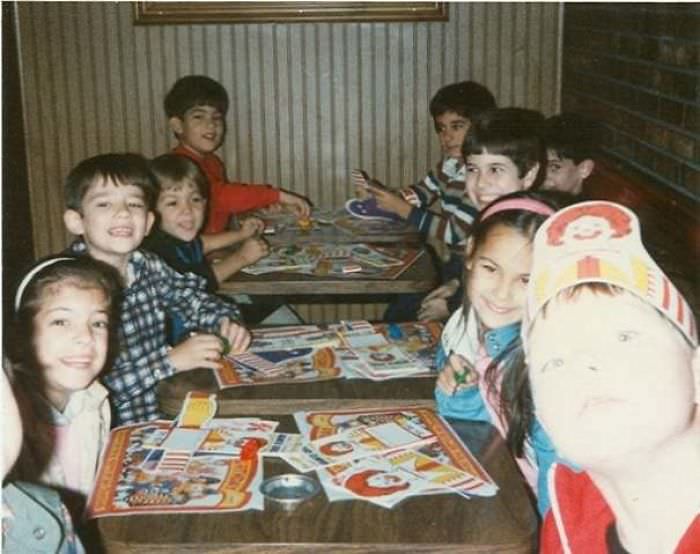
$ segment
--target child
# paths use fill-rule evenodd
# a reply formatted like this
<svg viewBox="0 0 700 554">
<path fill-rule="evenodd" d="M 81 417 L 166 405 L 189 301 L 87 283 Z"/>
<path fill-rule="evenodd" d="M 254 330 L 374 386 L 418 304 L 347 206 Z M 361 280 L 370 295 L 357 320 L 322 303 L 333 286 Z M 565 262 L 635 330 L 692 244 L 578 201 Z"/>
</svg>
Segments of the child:
<svg viewBox="0 0 700 554">
<path fill-rule="evenodd" d="M 545 122 L 543 128 L 543 138 L 545 145 L 547 157 L 547 174 L 542 188 L 559 190 L 576 195 L 581 194 L 584 181 L 593 171 L 595 167 L 594 157 L 597 145 L 600 141 L 599 130 L 597 123 L 583 116 L 573 113 L 565 113 L 548 118 Z"/>
<path fill-rule="evenodd" d="M 15 463 L 21 447 L 23 431 L 17 405 L 4 371 L 2 371 L 0 377 L 3 436 L 2 445 L 2 550 L 9 553 L 48 552 L 60 554 L 82 554 L 84 550 L 74 531 L 69 513 L 61 502 L 58 493 L 42 486 L 17 481 L 9 482 L 5 479 Z"/>
<path fill-rule="evenodd" d="M 541 542 L 542 552 L 598 553 L 615 552 L 675 552 L 681 554 L 700 553 L 700 360 L 694 316 L 686 301 L 643 248 L 637 216 L 620 205 L 600 201 L 577 204 L 560 211 L 542 226 L 535 237 L 532 275 L 527 294 L 527 321 L 522 328 L 536 413 L 560 454 L 579 466 L 582 472 L 554 464 L 550 472 L 551 510 L 545 518 Z"/>
<path fill-rule="evenodd" d="M 370 182 L 369 191 L 375 196 L 379 208 L 401 217 L 416 227 L 424 239 L 455 248 L 463 245 L 469 233 L 478 209 L 471 204 L 465 193 L 465 168 L 461 150 L 464 137 L 477 113 L 494 108 L 496 104 L 492 93 L 485 87 L 473 81 L 465 81 L 448 85 L 439 89 L 431 100 L 429 108 L 442 150 L 442 157 L 435 170 L 430 172 L 418 183 L 401 191 L 400 195 L 382 187 L 373 186 Z M 423 295 L 406 295 L 390 306 L 385 315 L 386 321 L 415 320 Z M 461 260 L 452 254 L 444 264 L 444 271 L 450 272 L 451 265 L 461 266 Z"/>
<path fill-rule="evenodd" d="M 207 289 L 214 293 L 220 283 L 243 268 L 254 263 L 267 254 L 269 249 L 265 241 L 255 236 L 265 229 L 262 220 L 253 217 L 243 220 L 240 230 L 206 235 L 199 235 L 204 222 L 207 199 L 207 180 L 198 167 L 191 159 L 173 154 L 166 154 L 151 160 L 150 167 L 157 185 L 157 198 L 156 202 L 157 224 L 144 241 L 143 247 L 159 255 L 172 267 L 181 273 L 190 272 L 200 275 L 207 280 Z M 210 265 L 204 256 L 213 251 L 230 246 L 239 242 L 243 242 L 239 249 L 219 260 L 216 264 Z"/>
<path fill-rule="evenodd" d="M 490 204 L 480 213 L 468 242 L 467 249 L 464 306 L 453 314 L 444 329 L 438 356 L 438 367 L 445 364 L 438 378 L 435 395 L 440 414 L 458 419 L 490 421 L 506 439 L 528 483 L 537 496 L 539 509 L 543 514 L 548 505 L 544 469 L 549 465 L 554 454 L 548 440 L 533 417 L 519 335 L 531 262 L 531 242 L 536 230 L 555 209 L 556 205 L 545 193 L 519 192 L 501 197 Z"/>
<path fill-rule="evenodd" d="M 228 95 L 222 85 L 207 76 L 190 75 L 177 80 L 165 97 L 164 106 L 169 125 L 179 142 L 174 153 L 190 158 L 198 165 L 209 181 L 209 214 L 204 233 L 218 233 L 225 230 L 231 215 L 280 203 L 291 207 L 300 217 L 309 218 L 310 206 L 306 199 L 269 185 L 248 185 L 228 181 L 223 163 L 214 152 L 222 145 L 225 133 L 225 118 L 229 103 Z"/>
<path fill-rule="evenodd" d="M 136 154 L 103 154 L 83 161 L 72 170 L 67 178 L 64 222 L 71 233 L 82 236 L 68 250 L 74 254 L 85 254 L 105 262 L 117 269 L 125 285 L 121 307 L 121 322 L 118 330 L 120 350 L 111 370 L 104 375 L 103 382 L 111 391 L 116 423 L 120 425 L 159 418 L 156 393 L 157 382 L 179 372 L 201 367 L 216 369 L 223 349 L 228 345 L 235 354 L 247 349 L 251 337 L 246 329 L 235 322 L 238 318 L 238 308 L 205 292 L 205 278 L 189 273 L 179 274 L 156 255 L 138 249 L 154 221 L 152 209 L 155 184 L 146 159 Z M 165 315 L 175 315 L 184 322 L 191 336 L 173 348 L 167 344 L 165 333 Z"/>
<path fill-rule="evenodd" d="M 466 189 L 472 204 L 480 210 L 497 198 L 512 192 L 537 188 L 542 181 L 544 172 L 544 149 L 539 135 L 543 117 L 539 112 L 517 108 L 502 108 L 481 113 L 475 117 L 465 139 L 462 150 L 466 165 Z M 461 279 L 461 265 L 446 276 L 445 284 L 431 292 L 424 300 L 418 313 L 419 319 L 444 319 L 455 309 L 463 295 L 460 289 Z"/>
</svg>

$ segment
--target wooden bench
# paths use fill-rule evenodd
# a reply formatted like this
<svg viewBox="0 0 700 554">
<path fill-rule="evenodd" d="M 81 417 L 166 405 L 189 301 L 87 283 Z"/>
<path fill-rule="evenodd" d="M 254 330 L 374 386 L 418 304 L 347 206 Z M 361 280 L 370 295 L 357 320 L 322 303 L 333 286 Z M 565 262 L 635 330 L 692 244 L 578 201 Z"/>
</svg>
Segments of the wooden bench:
<svg viewBox="0 0 700 554">
<path fill-rule="evenodd" d="M 700 204 L 671 188 L 653 184 L 642 176 L 629 170 L 616 167 L 613 162 L 596 163 L 596 169 L 584 184 L 584 194 L 587 198 L 613 201 L 628 207 L 636 213 L 640 220 L 643 240 L 648 250 L 659 265 L 686 297 L 697 317 L 700 313 Z"/>
</svg>

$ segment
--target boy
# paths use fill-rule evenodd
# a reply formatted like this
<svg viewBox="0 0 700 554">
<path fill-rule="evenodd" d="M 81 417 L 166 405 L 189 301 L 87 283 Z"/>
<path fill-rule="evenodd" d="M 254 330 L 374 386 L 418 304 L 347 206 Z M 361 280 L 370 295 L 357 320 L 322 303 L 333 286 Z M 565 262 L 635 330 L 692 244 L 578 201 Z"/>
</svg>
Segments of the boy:
<svg viewBox="0 0 700 554">
<path fill-rule="evenodd" d="M 687 303 L 642 246 L 637 216 L 621 205 L 598 201 L 575 204 L 555 214 L 539 229 L 534 241 L 533 267 L 527 294 L 527 319 L 523 331 L 536 414 L 562 457 L 578 465 L 583 472 L 556 465 L 550 471 L 551 510 L 545 518 L 541 543 L 541 552 L 599 553 L 612 552 L 700 552 L 700 360 L 694 316 Z"/>
<path fill-rule="evenodd" d="M 248 185 L 228 181 L 223 163 L 214 152 L 222 145 L 225 133 L 225 118 L 229 104 L 228 94 L 221 84 L 205 76 L 191 75 L 178 79 L 165 97 L 164 106 L 169 125 L 178 140 L 178 146 L 173 150 L 176 154 L 189 157 L 198 165 L 209 181 L 209 212 L 204 234 L 217 233 L 225 230 L 231 215 L 269 206 L 278 203 L 289 206 L 302 218 L 309 218 L 310 206 L 306 199 L 269 185 Z"/>
<path fill-rule="evenodd" d="M 207 180 L 197 165 L 189 158 L 173 154 L 166 154 L 153 159 L 149 165 L 157 186 L 156 212 L 157 224 L 144 241 L 143 247 L 159 255 L 172 267 L 182 273 L 190 272 L 203 276 L 207 281 L 207 291 L 214 292 L 220 283 L 243 268 L 254 263 L 268 253 L 269 249 L 265 241 L 255 236 L 265 229 L 262 220 L 252 217 L 244 220 L 239 230 L 206 235 L 199 235 L 204 224 L 207 199 Z M 244 242 L 237 251 L 210 265 L 204 256 L 209 252 L 230 246 L 239 242 Z"/>
<path fill-rule="evenodd" d="M 584 181 L 593 171 L 595 167 L 594 157 L 597 145 L 600 139 L 599 130 L 597 123 L 583 116 L 573 113 L 565 113 L 548 118 L 545 122 L 543 128 L 543 138 L 547 155 L 547 174 L 542 188 L 559 190 L 576 195 L 581 194 Z"/>
<path fill-rule="evenodd" d="M 539 112 L 518 108 L 502 108 L 483 112 L 475 117 L 463 143 L 462 151 L 466 164 L 466 192 L 473 206 L 480 210 L 498 197 L 514 192 L 537 187 L 541 183 L 544 165 L 544 149 L 539 135 L 543 117 Z M 461 259 L 445 277 L 444 284 L 433 291 L 424 299 L 418 312 L 419 319 L 444 319 L 461 304 L 463 296 L 461 288 L 461 273 L 462 265 Z"/>
<path fill-rule="evenodd" d="M 401 191 L 400 195 L 369 183 L 368 189 L 375 197 L 379 208 L 403 218 L 416 227 L 423 238 L 453 248 L 464 244 L 478 210 L 470 203 L 465 193 L 465 170 L 461 147 L 472 120 L 478 113 L 495 107 L 495 99 L 487 88 L 473 81 L 465 81 L 448 85 L 439 89 L 431 100 L 429 108 L 442 151 L 442 157 L 435 170 L 430 172 L 418 183 Z M 423 295 L 403 295 L 390 305 L 385 315 L 386 321 L 416 320 Z M 462 264 L 452 253 L 443 265 L 443 273 L 454 273 L 452 266 Z"/>
<path fill-rule="evenodd" d="M 155 388 L 159 381 L 175 373 L 201 367 L 216 368 L 226 341 L 234 352 L 244 352 L 250 340 L 247 330 L 235 322 L 239 316 L 237 308 L 205 292 L 205 279 L 190 273 L 181 275 L 167 265 L 158 256 L 138 249 L 154 221 L 152 209 L 155 186 L 146 160 L 137 154 L 105 154 L 84 160 L 73 169 L 67 177 L 64 222 L 71 233 L 82 236 L 69 247 L 71 254 L 86 254 L 107 263 L 117 269 L 124 282 L 119 331 L 119 351 L 111 370 L 104 375 L 103 382 L 111 390 L 116 426 L 159 418 Z M 168 347 L 165 336 L 165 313 L 179 316 L 193 333 L 190 337 L 173 348 Z"/>
</svg>

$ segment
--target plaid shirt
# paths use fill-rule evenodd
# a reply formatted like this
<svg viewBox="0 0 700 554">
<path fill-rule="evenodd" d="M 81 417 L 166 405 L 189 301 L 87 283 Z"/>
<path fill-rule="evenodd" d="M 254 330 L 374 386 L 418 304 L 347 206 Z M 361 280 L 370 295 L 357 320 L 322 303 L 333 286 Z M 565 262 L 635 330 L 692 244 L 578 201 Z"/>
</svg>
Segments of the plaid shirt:
<svg viewBox="0 0 700 554">
<path fill-rule="evenodd" d="M 462 160 L 455 158 L 448 157 L 441 160 L 435 170 L 428 173 L 423 180 L 408 188 L 416 193 L 420 203 L 418 207 L 413 207 L 408 217 L 408 221 L 417 228 L 425 238 L 434 238 L 452 247 L 464 244 L 471 231 L 473 223 L 478 211 L 471 203 L 466 193 L 466 168 Z M 439 203 L 439 211 L 434 211 L 427 209 Z"/>
<path fill-rule="evenodd" d="M 155 254 L 137 250 L 131 254 L 128 264 L 128 285 L 122 292 L 121 319 L 119 329 L 119 353 L 111 369 L 101 379 L 110 392 L 114 409 L 114 424 L 121 425 L 153 420 L 161 417 L 158 408 L 156 390 L 158 382 L 174 374 L 175 370 L 168 357 L 169 348 L 166 337 L 166 313 L 176 314 L 191 330 L 216 331 L 221 319 L 227 317 L 233 320 L 241 320 L 238 307 L 206 292 L 206 279 L 191 273 L 179 274 Z M 78 241 L 69 248 L 73 254 L 86 253 L 85 243 Z"/>
</svg>

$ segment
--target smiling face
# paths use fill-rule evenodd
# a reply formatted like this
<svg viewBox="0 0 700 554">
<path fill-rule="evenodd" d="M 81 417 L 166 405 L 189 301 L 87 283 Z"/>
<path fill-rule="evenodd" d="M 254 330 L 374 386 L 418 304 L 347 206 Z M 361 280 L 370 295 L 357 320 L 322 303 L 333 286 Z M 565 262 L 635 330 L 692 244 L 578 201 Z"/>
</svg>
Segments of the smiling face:
<svg viewBox="0 0 700 554">
<path fill-rule="evenodd" d="M 457 158 L 462 158 L 461 147 L 471 122 L 466 118 L 453 111 L 448 111 L 434 118 L 434 126 L 444 155 Z"/>
<path fill-rule="evenodd" d="M 164 183 L 156 205 L 156 209 L 160 216 L 160 226 L 163 231 L 181 240 L 188 242 L 196 237 L 204 222 L 206 202 L 195 184 L 190 182 L 185 182 L 178 185 Z"/>
<path fill-rule="evenodd" d="M 700 367 L 697 356 L 678 331 L 652 307 L 630 293 L 625 292 L 611 296 L 584 288 L 573 298 L 556 297 L 535 320 L 528 339 L 528 365 L 537 415 L 562 456 L 586 468 L 593 468 L 630 458 L 635 452 L 662 448 L 665 441 L 677 436 L 693 424 L 700 424 L 695 403 L 699 395 L 697 377 Z"/>
<path fill-rule="evenodd" d="M 94 287 L 86 288 L 75 282 L 64 281 L 48 286 L 42 291 L 40 308 L 34 318 L 34 345 L 39 364 L 42 369 L 49 401 L 59 410 L 63 410 L 71 394 L 88 387 L 101 371 L 105 363 L 108 345 L 109 303 L 103 291 Z"/>
<path fill-rule="evenodd" d="M 100 180 L 90 187 L 81 203 L 81 211 L 67 210 L 64 215 L 64 220 L 69 231 L 74 234 L 82 236 L 92 257 L 105 262 L 118 269 L 123 274 L 128 257 L 141 243 L 153 224 L 154 216 L 147 208 L 143 191 L 135 185 L 117 184 L 110 180 Z"/>
<path fill-rule="evenodd" d="M 219 148 L 224 140 L 225 126 L 223 114 L 216 108 L 212 106 L 196 106 L 187 110 L 182 118 L 174 117 L 170 119 L 170 126 L 182 144 L 200 155 L 210 154 Z"/>
<path fill-rule="evenodd" d="M 532 185 L 537 174 L 538 166 L 537 164 L 532 168 L 521 178 L 517 167 L 513 161 L 505 155 L 489 153 L 486 149 L 480 154 L 470 154 L 466 161 L 466 186 L 469 198 L 477 208 L 481 209 L 497 198 L 506 194 L 527 189 Z"/>
<path fill-rule="evenodd" d="M 497 223 L 488 233 L 484 240 L 468 258 L 466 266 L 468 271 L 467 284 L 467 293 L 471 304 L 477 313 L 482 324 L 491 329 L 502 327 L 520 321 L 523 315 L 526 296 L 526 290 L 532 263 L 532 244 L 530 239 L 517 230 Z"/>
</svg>

